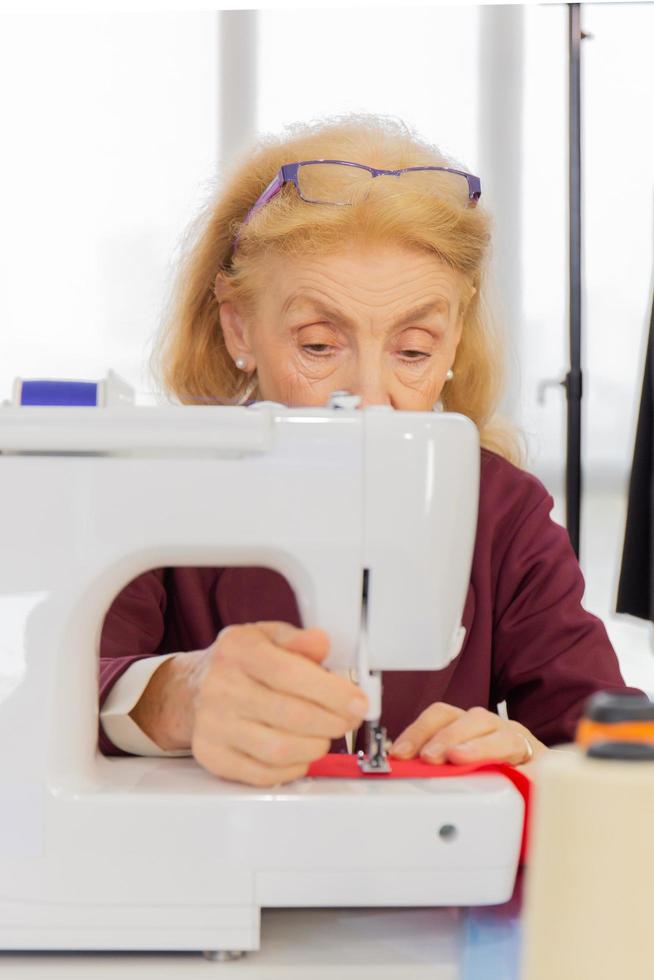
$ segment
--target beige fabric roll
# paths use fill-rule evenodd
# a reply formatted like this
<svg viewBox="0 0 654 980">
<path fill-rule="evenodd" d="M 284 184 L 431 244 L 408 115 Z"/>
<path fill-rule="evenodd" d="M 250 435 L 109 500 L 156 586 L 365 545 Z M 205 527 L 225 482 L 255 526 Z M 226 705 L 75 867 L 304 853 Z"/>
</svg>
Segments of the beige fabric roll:
<svg viewBox="0 0 654 980">
<path fill-rule="evenodd" d="M 652 980 L 654 976 L 654 763 L 588 759 L 580 750 L 550 753 L 540 765 L 536 784 L 530 854 L 526 883 L 522 980 Z"/>
</svg>

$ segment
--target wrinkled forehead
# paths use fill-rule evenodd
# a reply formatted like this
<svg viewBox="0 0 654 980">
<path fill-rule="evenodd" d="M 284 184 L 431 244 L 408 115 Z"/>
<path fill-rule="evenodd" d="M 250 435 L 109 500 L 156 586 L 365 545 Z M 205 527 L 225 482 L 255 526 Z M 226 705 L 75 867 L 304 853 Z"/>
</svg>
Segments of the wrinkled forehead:
<svg viewBox="0 0 654 980">
<path fill-rule="evenodd" d="M 420 305 L 444 311 L 460 303 L 463 284 L 463 276 L 434 255 L 423 251 L 392 246 L 372 248 L 351 248 L 338 252 L 295 257 L 267 256 L 262 271 L 261 292 L 269 307 L 274 306 L 280 315 L 289 315 L 299 310 L 321 307 L 358 306 L 384 309 L 388 307 L 397 312 L 405 305 L 410 310 Z"/>
</svg>

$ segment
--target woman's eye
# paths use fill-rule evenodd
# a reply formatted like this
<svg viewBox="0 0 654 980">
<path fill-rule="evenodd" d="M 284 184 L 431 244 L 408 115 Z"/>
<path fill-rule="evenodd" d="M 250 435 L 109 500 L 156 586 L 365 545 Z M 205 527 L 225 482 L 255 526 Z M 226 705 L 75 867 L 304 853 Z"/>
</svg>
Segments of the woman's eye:
<svg viewBox="0 0 654 980">
<path fill-rule="evenodd" d="M 315 356 L 322 356 L 329 355 L 333 348 L 327 344 L 315 343 L 313 344 L 308 344 L 302 345 L 302 349 L 308 353 Z"/>
<path fill-rule="evenodd" d="M 403 359 L 410 361 L 421 361 L 429 358 L 430 354 L 422 351 L 412 350 L 403 350 L 399 352 Z"/>
</svg>

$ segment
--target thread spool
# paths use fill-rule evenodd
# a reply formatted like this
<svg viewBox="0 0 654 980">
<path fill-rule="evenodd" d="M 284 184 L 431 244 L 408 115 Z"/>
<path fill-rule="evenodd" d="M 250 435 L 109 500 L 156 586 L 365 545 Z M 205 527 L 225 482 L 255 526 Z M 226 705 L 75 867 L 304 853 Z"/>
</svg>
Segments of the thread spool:
<svg viewBox="0 0 654 980">
<path fill-rule="evenodd" d="M 536 787 L 529 863 L 525 890 L 523 980 L 650 980 L 654 974 L 652 935 L 654 864 L 654 742 L 608 741 L 605 737 L 567 751 L 551 752 L 540 764 Z M 629 708 L 616 714 L 616 726 L 629 723 Z M 635 718 L 643 715 L 642 697 L 634 700 Z M 588 736 L 588 725 L 579 728 Z"/>
<path fill-rule="evenodd" d="M 90 381 L 40 378 L 36 379 L 15 378 L 12 388 L 12 406 L 17 407 L 29 406 L 54 407 L 58 406 L 77 407 L 111 407 L 134 404 L 134 389 L 111 369 L 104 380 Z"/>
</svg>

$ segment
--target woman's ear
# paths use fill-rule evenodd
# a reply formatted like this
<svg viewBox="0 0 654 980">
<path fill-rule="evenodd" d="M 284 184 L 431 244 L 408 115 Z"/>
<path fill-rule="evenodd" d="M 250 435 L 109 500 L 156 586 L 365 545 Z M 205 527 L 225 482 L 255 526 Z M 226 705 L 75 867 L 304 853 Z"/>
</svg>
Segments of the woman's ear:
<svg viewBox="0 0 654 980">
<path fill-rule="evenodd" d="M 214 286 L 214 292 L 219 304 L 219 313 L 220 323 L 227 350 L 234 361 L 240 358 L 248 362 L 252 361 L 252 353 L 247 322 L 241 313 L 232 297 L 230 288 L 222 273 L 218 273 Z"/>
<path fill-rule="evenodd" d="M 214 283 L 214 293 L 219 304 L 231 298 L 232 288 L 230 282 L 223 271 L 219 271 L 216 276 Z"/>
<path fill-rule="evenodd" d="M 461 291 L 460 308 L 460 315 L 463 317 L 477 292 L 476 288 L 469 280 L 464 279 Z"/>
<path fill-rule="evenodd" d="M 472 285 L 469 281 L 465 280 L 463 285 L 459 308 L 455 333 L 457 347 L 461 337 L 465 318 L 469 307 L 477 291 L 476 287 Z"/>
</svg>

